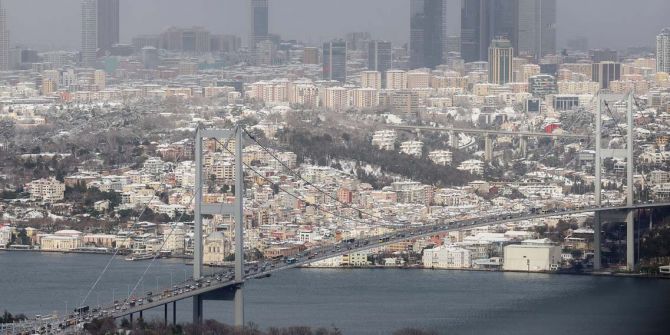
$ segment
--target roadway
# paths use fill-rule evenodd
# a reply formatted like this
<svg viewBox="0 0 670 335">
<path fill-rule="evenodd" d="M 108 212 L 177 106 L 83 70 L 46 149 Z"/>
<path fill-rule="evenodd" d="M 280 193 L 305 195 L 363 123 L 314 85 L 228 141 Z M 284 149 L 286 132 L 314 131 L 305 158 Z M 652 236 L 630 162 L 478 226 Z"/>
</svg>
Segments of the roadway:
<svg viewBox="0 0 670 335">
<path fill-rule="evenodd" d="M 451 127 L 438 127 L 416 126 L 409 126 L 389 125 L 390 128 L 410 131 L 414 131 L 418 130 L 422 131 L 443 132 L 450 132 L 472 134 L 489 135 L 487 134 L 496 135 L 516 136 L 525 137 L 543 137 L 556 138 L 579 139 L 590 139 L 589 135 L 570 134 L 562 133 L 564 134 L 538 132 L 518 131 L 495 130 L 463 128 Z"/>
<path fill-rule="evenodd" d="M 270 276 L 271 274 L 334 257 L 384 246 L 402 241 L 462 230 L 467 230 L 485 226 L 496 225 L 543 218 L 596 212 L 636 210 L 670 206 L 669 203 L 641 203 L 630 206 L 592 206 L 575 209 L 556 209 L 541 213 L 519 213 L 496 215 L 460 220 L 454 219 L 441 219 L 436 223 L 425 225 L 414 225 L 382 235 L 355 239 L 340 243 L 321 246 L 310 249 L 293 256 L 290 264 L 285 260 L 266 261 L 247 267 L 244 280 Z M 49 322 L 38 320 L 31 320 L 23 323 L 33 334 L 40 329 L 31 328 L 35 323 L 43 325 L 45 330 L 42 334 L 68 333 L 72 326 L 79 326 L 96 318 L 105 317 L 120 318 L 164 305 L 196 296 L 240 285 L 244 281 L 235 281 L 232 268 L 203 277 L 196 281 L 191 279 L 159 292 L 154 292 L 138 297 L 133 297 L 91 310 L 81 315 L 72 315 L 64 319 L 54 319 Z"/>
</svg>

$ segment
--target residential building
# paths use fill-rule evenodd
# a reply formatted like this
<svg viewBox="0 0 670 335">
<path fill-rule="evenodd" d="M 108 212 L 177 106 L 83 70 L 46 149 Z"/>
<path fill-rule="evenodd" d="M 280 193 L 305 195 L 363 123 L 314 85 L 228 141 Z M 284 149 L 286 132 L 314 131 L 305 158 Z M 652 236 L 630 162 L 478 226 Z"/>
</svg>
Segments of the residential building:
<svg viewBox="0 0 670 335">
<path fill-rule="evenodd" d="M 381 131 L 376 131 L 373 135 L 372 141 L 372 145 L 377 147 L 381 150 L 395 150 L 395 142 L 397 137 L 397 133 L 393 130 L 379 130 Z"/>
<path fill-rule="evenodd" d="M 421 157 L 423 152 L 423 142 L 419 141 L 406 141 L 401 143 L 400 147 L 400 151 L 408 155 L 414 156 Z"/>
<path fill-rule="evenodd" d="M 56 202 L 64 199 L 65 185 L 66 184 L 62 183 L 54 178 L 49 178 L 47 179 L 43 179 L 35 180 L 27 184 L 26 185 L 26 189 L 30 194 L 31 200 L 35 201 L 38 200 L 46 202 Z"/>
<path fill-rule="evenodd" d="M 382 73 L 378 71 L 362 71 L 361 74 L 361 88 L 372 88 L 378 90 L 382 89 Z"/>
<path fill-rule="evenodd" d="M 407 72 L 400 70 L 388 70 L 386 76 L 386 89 L 393 90 L 402 90 L 407 88 Z"/>
<path fill-rule="evenodd" d="M 465 249 L 453 246 L 443 245 L 430 249 L 424 249 L 422 259 L 424 268 L 447 269 L 456 269 L 471 268 L 472 266 L 471 252 Z"/>
<path fill-rule="evenodd" d="M 451 165 L 453 159 L 453 155 L 451 151 L 447 150 L 434 150 L 436 151 L 431 151 L 428 156 L 435 164 L 447 166 L 447 165 Z"/>
<path fill-rule="evenodd" d="M 661 32 L 656 38 L 656 71 L 661 72 L 670 73 L 670 28 L 664 28 Z"/>
</svg>

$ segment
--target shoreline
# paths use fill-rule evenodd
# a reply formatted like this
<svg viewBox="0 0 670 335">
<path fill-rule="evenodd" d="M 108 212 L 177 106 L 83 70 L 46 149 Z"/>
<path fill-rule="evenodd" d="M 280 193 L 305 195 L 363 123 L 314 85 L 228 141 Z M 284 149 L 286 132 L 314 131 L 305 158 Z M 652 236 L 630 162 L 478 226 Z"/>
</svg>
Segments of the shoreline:
<svg viewBox="0 0 670 335">
<path fill-rule="evenodd" d="M 420 270 L 443 271 L 457 271 L 480 272 L 520 273 L 536 274 L 559 275 L 587 276 L 606 277 L 638 278 L 651 279 L 670 280 L 670 276 L 642 274 L 640 273 L 631 273 L 610 271 L 588 272 L 534 272 L 522 271 L 500 270 L 476 269 L 459 268 L 447 269 L 426 268 L 419 266 L 369 266 L 325 267 L 327 266 L 317 266 L 306 265 L 302 266 L 298 266 L 299 269 L 321 269 L 344 270 L 368 270 L 372 269 L 401 270 Z M 107 255 L 114 255 L 113 251 L 108 252 L 98 251 L 58 251 L 34 249 L 0 249 L 0 253 L 4 251 L 9 252 L 30 252 L 37 253 L 41 252 L 45 253 L 78 254 Z M 192 259 L 192 257 L 183 255 L 162 257 L 162 259 Z M 226 266 L 220 266 L 204 265 L 208 267 L 228 267 Z"/>
</svg>

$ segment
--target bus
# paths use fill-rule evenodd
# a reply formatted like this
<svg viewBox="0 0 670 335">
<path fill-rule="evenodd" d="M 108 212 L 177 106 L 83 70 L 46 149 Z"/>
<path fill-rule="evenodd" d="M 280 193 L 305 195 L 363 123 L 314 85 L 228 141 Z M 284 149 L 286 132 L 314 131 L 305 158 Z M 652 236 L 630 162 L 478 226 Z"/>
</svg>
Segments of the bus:
<svg viewBox="0 0 670 335">
<path fill-rule="evenodd" d="M 297 259 L 295 258 L 289 258 L 284 261 L 288 264 L 293 264 L 297 262 Z"/>
</svg>

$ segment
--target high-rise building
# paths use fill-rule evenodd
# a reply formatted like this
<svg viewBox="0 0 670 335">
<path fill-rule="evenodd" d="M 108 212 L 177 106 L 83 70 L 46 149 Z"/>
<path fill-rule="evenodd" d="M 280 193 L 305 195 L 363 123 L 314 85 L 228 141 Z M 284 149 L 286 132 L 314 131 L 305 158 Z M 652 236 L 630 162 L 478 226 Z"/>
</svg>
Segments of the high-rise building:
<svg viewBox="0 0 670 335">
<path fill-rule="evenodd" d="M 670 28 L 664 28 L 661 32 L 656 39 L 656 51 L 657 71 L 660 72 L 670 73 Z"/>
<path fill-rule="evenodd" d="M 592 64 L 592 81 L 600 83 L 600 88 L 605 89 L 609 88 L 610 81 L 621 80 L 621 63 L 606 61 L 608 62 L 604 62 L 596 63 Z"/>
<path fill-rule="evenodd" d="M 380 72 L 382 77 L 381 82 L 384 82 L 386 77 L 386 72 L 392 68 L 393 57 L 392 59 L 392 43 L 385 41 L 370 41 L 368 45 L 368 69 L 372 71 L 376 71 Z"/>
<path fill-rule="evenodd" d="M 400 70 L 388 70 L 386 77 L 386 89 L 393 90 L 401 90 L 407 88 L 407 72 Z"/>
<path fill-rule="evenodd" d="M 81 64 L 84 66 L 92 66 L 95 64 L 97 53 L 98 31 L 98 24 L 97 22 L 98 12 L 97 8 L 98 0 L 82 0 L 81 5 L 81 20 L 82 24 L 81 29 Z"/>
<path fill-rule="evenodd" d="M 10 69 L 9 54 L 9 32 L 7 28 L 7 19 L 6 10 L 3 5 L 1 0 L 0 1 L 0 71 L 6 71 Z"/>
<path fill-rule="evenodd" d="M 489 82 L 495 84 L 505 84 L 512 81 L 512 62 L 514 54 L 513 48 L 511 42 L 505 38 L 492 41 L 488 51 L 489 67 Z"/>
<path fill-rule="evenodd" d="M 269 39 L 269 0 L 250 0 L 250 22 L 251 26 L 250 33 L 249 48 L 253 50 L 258 42 Z"/>
<path fill-rule="evenodd" d="M 303 50 L 303 64 L 319 64 L 319 49 L 316 47 L 304 47 Z"/>
<path fill-rule="evenodd" d="M 351 32 L 346 34 L 345 40 L 346 40 L 349 50 L 365 50 L 366 46 L 371 39 L 371 36 L 369 32 Z"/>
<path fill-rule="evenodd" d="M 211 51 L 212 42 L 211 33 L 202 27 L 181 28 L 175 27 L 170 27 L 161 34 L 161 47 L 167 50 L 200 53 L 206 53 Z"/>
<path fill-rule="evenodd" d="M 347 72 L 346 66 L 347 54 L 347 45 L 345 40 L 334 40 L 333 41 L 324 43 L 323 48 L 323 55 L 322 59 L 323 63 L 323 80 L 335 80 L 344 83 L 346 82 Z"/>
<path fill-rule="evenodd" d="M 539 74 L 541 75 L 531 76 L 528 81 L 528 88 L 529 92 L 534 96 L 543 98 L 550 94 L 558 94 L 557 82 L 554 76 L 543 74 Z"/>
<path fill-rule="evenodd" d="M 361 88 L 372 88 L 378 90 L 382 88 L 382 74 L 378 71 L 361 71 Z"/>
<path fill-rule="evenodd" d="M 556 0 L 518 0 L 518 33 L 517 37 L 518 43 L 518 54 L 532 56 L 539 59 L 549 54 L 556 54 Z"/>
<path fill-rule="evenodd" d="M 461 55 L 466 62 L 481 61 L 487 61 L 488 49 L 492 40 L 498 38 L 504 38 L 510 40 L 514 49 L 516 50 L 518 41 L 518 36 L 519 0 L 464 0 L 462 3 L 461 14 Z"/>
<path fill-rule="evenodd" d="M 589 55 L 591 59 L 592 63 L 609 62 L 618 62 L 619 58 L 618 51 L 609 49 L 594 49 L 589 51 Z"/>
<path fill-rule="evenodd" d="M 110 50 L 112 46 L 119 43 L 120 27 L 119 28 L 120 14 L 119 0 L 98 0 L 97 19 L 98 48 L 105 50 Z"/>
<path fill-rule="evenodd" d="M 446 20 L 447 14 L 447 0 L 411 0 L 410 5 L 410 68 L 417 68 L 427 67 L 432 69 L 439 65 L 444 63 L 446 52 L 447 28 Z"/>
</svg>

